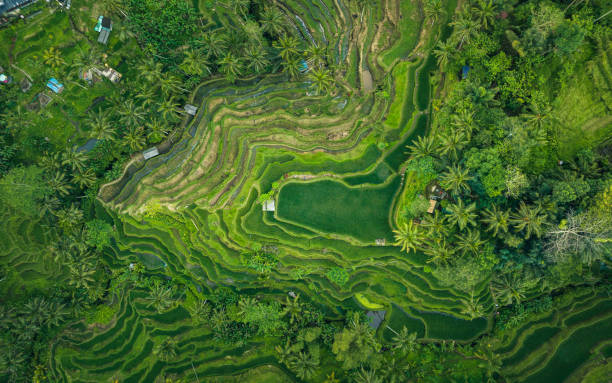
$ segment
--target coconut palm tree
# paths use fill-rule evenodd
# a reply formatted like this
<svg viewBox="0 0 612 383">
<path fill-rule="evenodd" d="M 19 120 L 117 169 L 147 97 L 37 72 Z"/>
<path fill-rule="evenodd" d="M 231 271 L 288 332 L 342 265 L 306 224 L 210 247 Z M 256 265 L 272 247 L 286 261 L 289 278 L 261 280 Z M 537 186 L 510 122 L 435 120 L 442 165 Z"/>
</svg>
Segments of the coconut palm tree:
<svg viewBox="0 0 612 383">
<path fill-rule="evenodd" d="M 445 240 L 436 239 L 436 240 L 427 243 L 427 244 L 424 248 L 424 253 L 431 258 L 426 263 L 433 263 L 437 265 L 445 265 L 451 262 L 452 258 L 455 253 L 455 250 L 447 244 Z"/>
<path fill-rule="evenodd" d="M 85 164 L 88 158 L 86 154 L 75 149 L 67 148 L 62 155 L 62 165 L 70 167 L 72 171 L 78 170 L 81 171 L 85 166 Z"/>
<path fill-rule="evenodd" d="M 68 284 L 72 286 L 76 289 L 89 289 L 95 282 L 94 276 L 95 272 L 95 269 L 91 268 L 85 263 L 81 263 L 77 265 L 69 265 L 69 275 Z"/>
<path fill-rule="evenodd" d="M 60 208 L 61 204 L 58 198 L 54 196 L 45 196 L 41 202 L 39 206 L 39 215 L 42 219 L 47 213 L 51 214 L 55 214 L 56 211 Z"/>
<path fill-rule="evenodd" d="M 525 230 L 525 239 L 529 239 L 533 233 L 539 238 L 543 231 L 544 226 L 546 223 L 546 215 L 544 215 L 539 207 L 526 205 L 522 200 L 521 202 L 518 211 L 512 215 L 510 221 L 519 232 Z"/>
<path fill-rule="evenodd" d="M 66 180 L 66 177 L 64 173 L 58 170 L 47 182 L 49 186 L 52 191 L 60 196 L 65 196 L 69 194 L 72 187 L 69 184 Z"/>
<path fill-rule="evenodd" d="M 300 352 L 293 356 L 290 361 L 290 365 L 293 371 L 295 371 L 297 377 L 301 379 L 309 379 L 313 377 L 316 372 L 317 366 L 319 365 L 319 361 L 314 358 L 309 352 Z"/>
<path fill-rule="evenodd" d="M 215 30 L 204 33 L 200 42 L 201 44 L 208 54 L 210 56 L 217 58 L 221 57 L 226 51 L 228 47 L 227 44 L 227 36 L 220 30 Z"/>
<path fill-rule="evenodd" d="M 139 125 L 143 119 L 145 115 L 145 113 L 142 107 L 137 105 L 130 99 L 124 101 L 118 109 L 118 113 L 120 117 L 120 122 L 130 128 Z"/>
<path fill-rule="evenodd" d="M 159 84 L 163 94 L 167 96 L 174 92 L 186 92 L 187 90 L 181 87 L 180 88 L 181 83 L 179 79 L 175 76 L 169 73 L 162 73 L 162 74 L 159 80 Z"/>
<path fill-rule="evenodd" d="M 146 142 L 143 133 L 143 128 L 139 126 L 135 127 L 133 126 L 123 138 L 123 145 L 129 148 L 133 152 L 139 151 L 144 148 Z"/>
<path fill-rule="evenodd" d="M 58 221 L 58 225 L 66 232 L 70 233 L 83 222 L 83 211 L 78 208 L 74 205 L 70 205 L 70 206 L 63 209 L 58 210 L 55 214 Z"/>
<path fill-rule="evenodd" d="M 235 82 L 236 78 L 240 76 L 242 72 L 242 64 L 241 59 L 237 57 L 232 53 L 228 52 L 219 62 L 221 72 L 225 74 L 227 80 L 232 83 Z"/>
<path fill-rule="evenodd" d="M 61 55 L 60 51 L 53 47 L 51 47 L 43 51 L 42 57 L 43 63 L 50 66 L 55 69 L 56 68 L 64 64 L 65 64 L 65 62 L 61 56 Z"/>
<path fill-rule="evenodd" d="M 152 118 L 151 120 L 146 123 L 147 133 L 147 138 L 150 143 L 157 143 L 161 142 L 168 132 L 164 124 L 160 120 L 156 118 Z"/>
<path fill-rule="evenodd" d="M 175 302 L 173 297 L 174 293 L 172 288 L 164 285 L 156 281 L 152 286 L 148 296 L 144 299 L 149 302 L 148 307 L 154 307 L 157 312 L 162 312 L 167 310 L 173 306 Z"/>
<path fill-rule="evenodd" d="M 270 63 L 268 59 L 265 51 L 262 45 L 255 45 L 248 48 L 245 53 L 245 59 L 247 63 L 247 68 L 257 74 L 263 73 L 269 67 Z"/>
<path fill-rule="evenodd" d="M 331 374 L 330 374 L 326 376 L 326 380 L 322 383 L 340 383 L 340 381 L 335 375 L 335 371 L 332 371 Z"/>
<path fill-rule="evenodd" d="M 442 155 L 448 156 L 453 162 L 458 160 L 459 153 L 465 145 L 465 137 L 462 131 L 455 130 L 448 134 L 444 134 L 439 138 L 440 142 L 439 153 Z"/>
<path fill-rule="evenodd" d="M 156 89 L 152 87 L 147 84 L 143 84 L 139 88 L 134 98 L 139 101 L 143 109 L 146 109 L 150 105 L 154 104 L 157 98 Z"/>
<path fill-rule="evenodd" d="M 468 193 L 470 189 L 468 182 L 474 179 L 468 173 L 468 169 L 461 168 L 461 165 L 452 165 L 448 167 L 446 172 L 442 174 L 441 179 L 441 186 L 445 189 L 450 191 L 456 195 L 460 195 L 463 193 Z"/>
<path fill-rule="evenodd" d="M 459 199 L 456 203 L 449 205 L 447 209 L 450 213 L 448 217 L 449 222 L 458 226 L 460 230 L 464 229 L 469 225 L 476 225 L 476 204 L 464 205 L 463 200 Z"/>
<path fill-rule="evenodd" d="M 95 138 L 101 140 L 114 140 L 115 136 L 115 130 L 111 125 L 108 113 L 101 110 L 96 111 L 98 112 L 90 112 L 88 116 L 88 120 L 87 125 L 91 128 L 90 135 L 91 138 Z"/>
<path fill-rule="evenodd" d="M 279 50 L 279 55 L 283 60 L 287 61 L 291 58 L 299 56 L 298 45 L 299 47 L 299 41 L 294 36 L 288 35 L 284 35 L 277 41 L 272 45 Z"/>
<path fill-rule="evenodd" d="M 355 373 L 353 382 L 358 383 L 383 383 L 382 378 L 378 377 L 375 369 L 371 369 L 367 370 L 362 367 Z"/>
<path fill-rule="evenodd" d="M 326 48 L 322 45 L 312 44 L 305 50 L 304 55 L 308 63 L 312 67 L 323 67 L 326 63 Z"/>
<path fill-rule="evenodd" d="M 395 334 L 392 338 L 392 344 L 394 349 L 399 351 L 403 354 L 416 351 L 419 347 L 417 340 L 417 332 L 409 332 L 406 326 L 403 326 L 399 333 L 397 332 L 388 326 L 386 327 Z"/>
<path fill-rule="evenodd" d="M 289 339 L 287 339 L 286 343 L 284 346 L 278 345 L 275 346 L 275 350 L 277 354 L 277 358 L 279 362 L 280 363 L 288 366 L 290 364 L 291 358 L 293 354 L 293 348 L 291 344 Z"/>
<path fill-rule="evenodd" d="M 282 62 L 282 71 L 287 73 L 290 75 L 291 79 L 295 79 L 299 77 L 300 73 L 300 59 L 296 56 L 292 56 Z"/>
<path fill-rule="evenodd" d="M 84 170 L 80 170 L 74 173 L 73 178 L 73 182 L 83 189 L 91 186 L 96 182 L 96 176 L 94 170 L 90 168 Z"/>
<path fill-rule="evenodd" d="M 148 82 L 148 83 L 156 85 L 160 78 L 162 73 L 163 67 L 162 63 L 155 62 L 151 57 L 142 62 L 137 68 L 140 74 L 140 77 Z"/>
<path fill-rule="evenodd" d="M 474 120 L 474 112 L 466 109 L 461 109 L 458 113 L 452 116 L 453 120 L 452 125 L 460 129 L 461 132 L 463 132 L 468 142 L 471 140 L 473 131 L 476 127 Z"/>
<path fill-rule="evenodd" d="M 195 324 L 206 323 L 209 319 L 211 314 L 212 308 L 206 299 L 197 300 L 187 307 L 190 313 L 191 318 Z"/>
<path fill-rule="evenodd" d="M 61 154 L 60 152 L 50 153 L 45 152 L 41 158 L 39 162 L 40 166 L 47 172 L 52 173 L 62 169 L 62 165 Z"/>
<path fill-rule="evenodd" d="M 445 41 L 440 41 L 437 45 L 433 52 L 437 59 L 437 64 L 443 72 L 447 67 L 455 52 L 455 48 L 456 44 L 450 40 Z"/>
<path fill-rule="evenodd" d="M 262 27 L 263 31 L 269 34 L 274 37 L 282 35 L 285 31 L 286 27 L 288 26 L 288 22 L 286 16 L 275 6 L 267 6 L 261 14 L 261 19 Z"/>
<path fill-rule="evenodd" d="M 211 73 L 209 61 L 199 51 L 195 50 L 190 50 L 185 53 L 185 57 L 179 67 L 184 72 L 189 76 L 198 76 L 207 75 Z"/>
<path fill-rule="evenodd" d="M 437 209 L 433 214 L 429 214 L 425 216 L 421 224 L 425 228 L 428 230 L 427 237 L 439 238 L 444 237 L 448 234 L 449 229 L 446 224 L 446 217 L 440 213 Z"/>
<path fill-rule="evenodd" d="M 420 136 L 409 146 L 406 147 L 409 149 L 412 159 L 416 159 L 429 156 L 437 152 L 438 142 L 436 137 L 429 135 L 427 136 Z"/>
<path fill-rule="evenodd" d="M 454 29 L 453 32 L 453 38 L 455 39 L 455 43 L 459 42 L 459 50 L 465 42 L 469 42 L 476 33 L 478 28 L 478 23 L 470 18 L 469 13 L 467 15 L 463 13 L 454 21 L 449 25 L 452 25 Z"/>
<path fill-rule="evenodd" d="M 530 279 L 522 276 L 517 272 L 510 272 L 494 277 L 490 286 L 491 292 L 495 299 L 503 305 L 508 305 L 514 303 L 519 304 L 525 297 L 527 293 L 539 283 L 540 278 L 536 278 Z"/>
<path fill-rule="evenodd" d="M 326 69 L 314 69 L 309 72 L 308 78 L 312 81 L 312 85 L 315 90 L 318 94 L 328 93 L 331 89 L 333 85 L 333 80 L 330 71 Z"/>
<path fill-rule="evenodd" d="M 433 26 L 435 22 L 439 20 L 445 13 L 443 5 L 442 0 L 426 0 L 424 3 L 424 12 L 427 19 L 431 21 L 431 25 Z"/>
<path fill-rule="evenodd" d="M 493 205 L 491 209 L 486 209 L 484 212 L 482 222 L 487 223 L 487 231 L 492 231 L 494 236 L 497 237 L 500 232 L 507 233 L 510 220 L 510 212 L 506 210 L 498 209 L 497 205 Z"/>
<path fill-rule="evenodd" d="M 489 345 L 482 345 L 481 350 L 477 352 L 475 356 L 483 361 L 483 363 L 479 364 L 479 367 L 486 369 L 487 375 L 487 383 L 494 383 L 498 381 L 495 377 L 500 374 L 502 367 L 502 361 L 501 357 L 497 354 L 495 354 Z"/>
<path fill-rule="evenodd" d="M 154 353 L 158 358 L 158 359 L 167 362 L 172 360 L 177 357 L 178 351 L 178 346 L 176 341 L 169 337 L 160 343 L 155 346 Z"/>
<path fill-rule="evenodd" d="M 157 111 L 162 117 L 162 121 L 171 123 L 178 121 L 177 110 L 179 109 L 179 105 L 172 96 L 163 100 L 163 101 L 158 104 Z"/>
<path fill-rule="evenodd" d="M 299 293 L 292 298 L 294 299 L 289 299 L 289 297 L 286 297 L 286 301 L 284 304 L 285 306 L 281 314 L 282 317 L 289 316 L 289 320 L 290 324 L 292 324 L 300 320 L 302 316 L 305 312 L 299 300 Z"/>
<path fill-rule="evenodd" d="M 552 107 L 549 105 L 541 106 L 538 104 L 533 104 L 529 107 L 529 111 L 520 115 L 526 122 L 529 126 L 533 127 L 536 131 L 541 132 L 545 130 L 547 126 L 551 125 L 555 120 L 553 113 Z"/>
<path fill-rule="evenodd" d="M 457 235 L 457 248 L 464 254 L 469 254 L 476 255 L 479 253 L 486 241 L 482 240 L 480 235 L 480 231 L 476 229 L 468 229 L 467 233 L 462 235 Z"/>
<path fill-rule="evenodd" d="M 402 251 L 410 252 L 411 250 L 416 252 L 417 248 L 420 247 L 424 240 L 423 234 L 418 226 L 413 223 L 413 221 L 409 221 L 408 223 L 404 223 L 400 226 L 398 230 L 394 230 L 395 240 L 396 240 L 395 245 L 397 246 L 401 246 Z"/>
<path fill-rule="evenodd" d="M 492 0 L 478 0 L 477 5 L 471 9 L 472 13 L 481 28 L 486 29 L 492 24 L 495 18 L 496 14 L 496 6 Z"/>
<path fill-rule="evenodd" d="M 485 311 L 484 306 L 474 299 L 474 296 L 472 292 L 470 299 L 461 299 L 460 301 L 463 305 L 462 310 L 461 308 L 461 313 L 469 316 L 471 320 L 481 317 L 485 315 Z"/>
<path fill-rule="evenodd" d="M 261 45 L 264 39 L 263 34 L 263 30 L 259 23 L 255 21 L 251 20 L 247 20 L 242 26 L 242 32 L 246 36 L 247 40 L 247 44 L 250 46 Z"/>
</svg>

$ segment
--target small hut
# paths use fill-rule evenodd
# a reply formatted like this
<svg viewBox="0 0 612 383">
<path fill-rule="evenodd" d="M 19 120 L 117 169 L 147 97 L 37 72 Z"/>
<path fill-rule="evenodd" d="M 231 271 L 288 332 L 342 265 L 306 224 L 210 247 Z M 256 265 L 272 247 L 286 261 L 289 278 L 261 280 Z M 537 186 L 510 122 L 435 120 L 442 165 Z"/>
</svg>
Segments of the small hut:
<svg viewBox="0 0 612 383">
<path fill-rule="evenodd" d="M 155 157 L 159 155 L 159 151 L 158 151 L 157 147 L 153 147 L 146 150 L 142 153 L 145 160 Z"/>
<path fill-rule="evenodd" d="M 434 213 L 438 201 L 433 199 L 430 199 L 429 202 L 429 207 L 427 211 L 427 213 L 432 214 Z"/>
<path fill-rule="evenodd" d="M 275 201 L 272 199 L 265 201 L 262 205 L 262 210 L 265 211 L 270 212 L 274 212 L 275 210 Z"/>
<path fill-rule="evenodd" d="M 184 107 L 184 111 L 188 114 L 194 116 L 196 115 L 198 108 L 190 104 L 186 104 Z"/>
</svg>

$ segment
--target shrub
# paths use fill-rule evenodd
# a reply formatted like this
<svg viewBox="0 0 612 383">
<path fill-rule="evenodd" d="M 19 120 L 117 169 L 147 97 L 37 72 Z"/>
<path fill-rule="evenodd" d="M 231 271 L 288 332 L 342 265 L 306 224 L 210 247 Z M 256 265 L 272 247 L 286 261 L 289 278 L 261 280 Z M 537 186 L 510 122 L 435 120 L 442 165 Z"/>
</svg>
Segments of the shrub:
<svg viewBox="0 0 612 383">
<path fill-rule="evenodd" d="M 334 283 L 340 286 L 344 285 L 348 282 L 349 278 L 349 274 L 348 273 L 345 269 L 337 267 L 332 267 L 326 274 L 327 278 Z"/>
</svg>

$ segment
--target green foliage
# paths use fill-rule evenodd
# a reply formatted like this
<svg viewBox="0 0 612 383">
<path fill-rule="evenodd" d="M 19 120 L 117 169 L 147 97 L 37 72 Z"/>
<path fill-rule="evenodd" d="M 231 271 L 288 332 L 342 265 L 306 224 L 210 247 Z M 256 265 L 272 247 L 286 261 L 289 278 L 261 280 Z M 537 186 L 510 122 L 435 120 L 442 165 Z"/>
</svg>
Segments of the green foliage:
<svg viewBox="0 0 612 383">
<path fill-rule="evenodd" d="M 90 246 L 95 247 L 100 250 L 105 247 L 109 246 L 114 235 L 112 226 L 103 220 L 96 219 L 85 223 L 87 236 L 86 243 Z"/>
<path fill-rule="evenodd" d="M 279 261 L 276 255 L 272 253 L 263 251 L 258 251 L 251 253 L 247 254 L 243 254 L 243 258 L 246 265 L 250 268 L 255 270 L 259 273 L 263 274 L 267 274 L 271 272 L 278 265 Z"/>
<path fill-rule="evenodd" d="M 339 286 L 343 286 L 348 282 L 349 278 L 349 274 L 345 269 L 338 267 L 334 267 L 330 269 L 325 274 L 328 279 Z"/>
<path fill-rule="evenodd" d="M 479 150 L 472 148 L 466 155 L 466 166 L 477 174 L 484 187 L 486 194 L 490 197 L 500 196 L 506 187 L 506 171 L 503 166 L 499 148 L 490 148 Z"/>
<path fill-rule="evenodd" d="M 6 206 L 16 210 L 18 213 L 33 216 L 38 215 L 40 204 L 44 198 L 51 195 L 53 191 L 44 179 L 43 170 L 36 166 L 32 165 L 26 167 L 22 166 L 11 169 L 5 176 L 0 179 L 0 201 Z"/>
<path fill-rule="evenodd" d="M 111 322 L 117 313 L 119 309 L 118 305 L 111 306 L 103 304 L 98 306 L 93 310 L 88 311 L 85 318 L 87 324 L 98 324 L 105 325 Z"/>
</svg>

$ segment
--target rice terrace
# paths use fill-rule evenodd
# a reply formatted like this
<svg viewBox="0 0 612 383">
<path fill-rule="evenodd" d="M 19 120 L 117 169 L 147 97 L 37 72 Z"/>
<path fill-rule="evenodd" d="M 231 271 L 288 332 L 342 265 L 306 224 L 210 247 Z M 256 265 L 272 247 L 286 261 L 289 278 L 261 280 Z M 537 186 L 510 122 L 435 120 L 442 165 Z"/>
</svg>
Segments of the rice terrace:
<svg viewBox="0 0 612 383">
<path fill-rule="evenodd" d="M 0 382 L 145 383 L 230 382 L 461 382 L 604 383 L 612 380 L 612 2 L 603 0 L 0 0 Z"/>
</svg>

